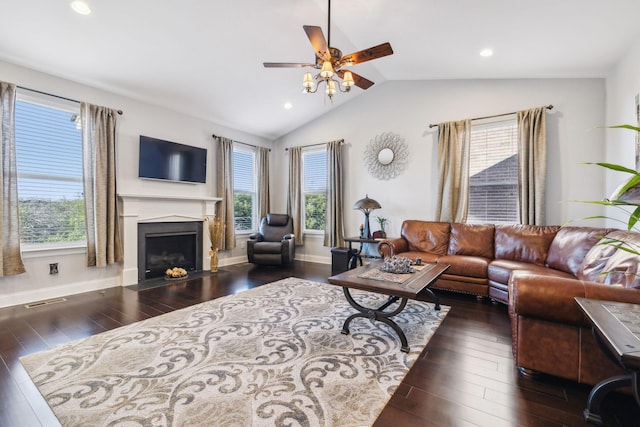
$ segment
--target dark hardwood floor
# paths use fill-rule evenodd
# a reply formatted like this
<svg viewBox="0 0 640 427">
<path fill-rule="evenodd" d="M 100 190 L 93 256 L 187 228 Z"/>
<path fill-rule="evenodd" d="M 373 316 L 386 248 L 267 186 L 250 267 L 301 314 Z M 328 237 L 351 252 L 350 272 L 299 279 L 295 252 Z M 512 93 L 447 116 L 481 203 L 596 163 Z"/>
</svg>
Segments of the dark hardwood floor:
<svg viewBox="0 0 640 427">
<path fill-rule="evenodd" d="M 521 377 L 514 367 L 511 349 L 509 320 L 505 306 L 469 296 L 440 292 L 441 302 L 453 307 L 376 422 L 375 426 L 585 426 L 582 415 L 590 387 L 550 377 L 531 379 Z M 147 318 L 291 276 L 326 282 L 331 270 L 330 265 L 296 262 L 292 268 L 256 267 L 247 264 L 225 267 L 215 274 L 145 289 L 115 288 L 71 296 L 64 302 L 28 309 L 22 306 L 0 309 L 0 427 L 55 426 L 58 422 L 19 362 L 19 357 Z M 606 402 L 606 423 L 615 426 L 640 426 L 640 412 L 629 395 L 613 394 Z"/>
</svg>

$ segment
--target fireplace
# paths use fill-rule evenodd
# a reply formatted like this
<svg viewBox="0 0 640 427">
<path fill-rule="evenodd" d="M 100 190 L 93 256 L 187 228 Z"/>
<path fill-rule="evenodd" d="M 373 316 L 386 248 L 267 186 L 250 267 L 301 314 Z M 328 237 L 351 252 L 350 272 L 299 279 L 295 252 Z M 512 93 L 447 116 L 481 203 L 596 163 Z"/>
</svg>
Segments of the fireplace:
<svg viewBox="0 0 640 427">
<path fill-rule="evenodd" d="M 184 268 L 189 273 L 202 271 L 203 229 L 203 221 L 190 221 L 186 222 L 164 222 L 138 223 L 138 281 L 164 276 L 166 269 L 174 267 Z"/>
</svg>

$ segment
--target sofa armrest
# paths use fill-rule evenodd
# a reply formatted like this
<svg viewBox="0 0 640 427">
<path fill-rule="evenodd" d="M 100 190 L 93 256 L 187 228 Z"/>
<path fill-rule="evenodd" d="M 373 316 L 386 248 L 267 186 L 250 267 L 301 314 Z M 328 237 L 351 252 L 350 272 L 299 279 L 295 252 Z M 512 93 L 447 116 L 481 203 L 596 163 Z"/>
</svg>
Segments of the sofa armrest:
<svg viewBox="0 0 640 427">
<path fill-rule="evenodd" d="M 389 239 L 383 241 L 379 243 L 378 248 L 378 252 L 383 258 L 388 257 L 395 255 L 399 253 L 408 251 L 408 242 L 404 238 L 400 237 L 399 238 Z"/>
<path fill-rule="evenodd" d="M 249 235 L 249 238 L 250 240 L 260 242 L 258 241 L 263 241 L 264 239 L 263 235 L 260 233 L 253 233 Z"/>
<path fill-rule="evenodd" d="M 640 289 L 634 288 L 625 288 L 621 286 L 607 285 L 591 282 L 584 282 L 585 290 L 585 297 L 591 299 L 630 303 L 633 304 L 640 304 Z"/>
<path fill-rule="evenodd" d="M 583 325 L 584 320 L 583 315 L 573 297 L 585 297 L 585 291 L 584 284 L 580 280 L 574 279 L 514 272 L 509 281 L 509 314 L 536 318 L 558 323 L 565 323 L 577 326 Z"/>
<path fill-rule="evenodd" d="M 509 314 L 536 318 L 558 323 L 564 323 L 579 326 L 586 325 L 583 314 L 573 297 L 578 297 L 640 304 L 640 290 L 583 281 L 576 279 L 539 275 L 521 272 L 514 272 L 509 282 Z"/>
</svg>

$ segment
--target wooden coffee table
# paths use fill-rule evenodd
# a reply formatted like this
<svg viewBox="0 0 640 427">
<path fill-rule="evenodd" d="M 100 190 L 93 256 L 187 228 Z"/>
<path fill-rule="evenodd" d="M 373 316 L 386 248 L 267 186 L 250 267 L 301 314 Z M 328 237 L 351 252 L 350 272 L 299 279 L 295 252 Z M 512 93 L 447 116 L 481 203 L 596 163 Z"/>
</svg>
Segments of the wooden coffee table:
<svg viewBox="0 0 640 427">
<path fill-rule="evenodd" d="M 403 331 L 391 318 L 401 312 L 405 307 L 409 299 L 416 299 L 421 292 L 427 293 L 434 301 L 436 311 L 440 309 L 439 299 L 428 286 L 432 284 L 443 273 L 450 267 L 446 264 L 434 264 L 428 263 L 421 266 L 415 266 L 418 271 L 405 275 L 398 275 L 380 272 L 379 267 L 383 265 L 383 261 L 374 261 L 367 265 L 350 270 L 328 278 L 329 283 L 342 286 L 346 298 L 350 305 L 359 311 L 345 319 L 342 331 L 343 334 L 349 334 L 349 324 L 353 319 L 362 317 L 383 322 L 391 327 L 399 336 L 401 343 L 401 351 L 409 352 L 408 341 Z M 386 302 L 379 307 L 375 308 L 364 307 L 356 302 L 350 293 L 350 289 L 356 289 L 378 293 L 390 296 Z M 389 312 L 384 310 L 400 299 L 399 306 Z"/>
</svg>

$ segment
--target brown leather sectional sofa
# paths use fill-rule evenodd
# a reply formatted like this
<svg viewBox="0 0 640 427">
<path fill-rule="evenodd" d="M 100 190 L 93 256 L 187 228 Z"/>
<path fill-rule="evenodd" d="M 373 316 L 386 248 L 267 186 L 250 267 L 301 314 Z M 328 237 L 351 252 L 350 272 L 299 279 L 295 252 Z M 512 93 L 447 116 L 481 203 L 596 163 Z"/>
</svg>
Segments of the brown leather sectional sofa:
<svg viewBox="0 0 640 427">
<path fill-rule="evenodd" d="M 516 366 L 526 373 L 542 372 L 588 384 L 595 384 L 602 379 L 622 373 L 619 367 L 608 359 L 595 343 L 590 328 L 574 300 L 576 296 L 640 304 L 640 259 L 635 255 L 606 242 L 613 240 L 627 242 L 640 248 L 640 234 L 602 228 L 516 225 L 467 224 L 408 220 L 402 224 L 401 237 L 382 241 L 377 249 L 382 256 L 401 255 L 414 259 L 418 257 L 427 262 L 447 263 L 451 266 L 432 287 L 440 289 L 488 297 L 508 305 L 512 328 L 512 342 Z"/>
</svg>

